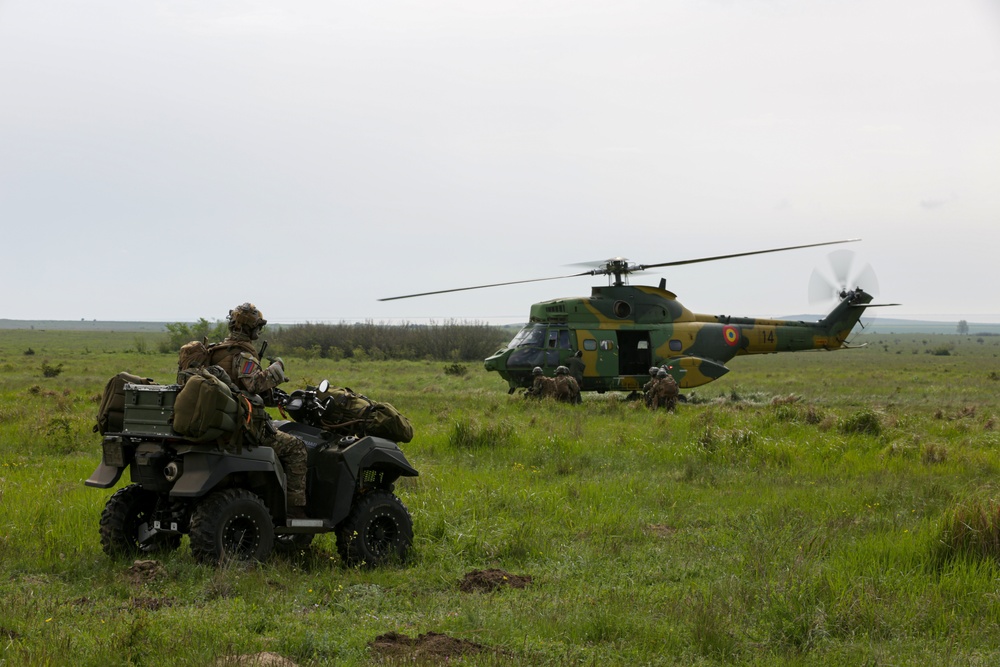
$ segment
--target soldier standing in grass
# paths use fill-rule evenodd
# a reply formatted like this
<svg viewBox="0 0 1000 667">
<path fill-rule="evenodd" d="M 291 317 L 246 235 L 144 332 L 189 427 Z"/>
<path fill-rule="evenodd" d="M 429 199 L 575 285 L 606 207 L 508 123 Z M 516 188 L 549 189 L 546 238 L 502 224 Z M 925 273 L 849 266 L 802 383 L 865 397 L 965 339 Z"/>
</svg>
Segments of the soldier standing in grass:
<svg viewBox="0 0 1000 667">
<path fill-rule="evenodd" d="M 237 388 L 249 394 L 270 396 L 269 390 L 286 381 L 283 361 L 276 357 L 267 368 L 262 368 L 258 353 L 251 341 L 256 340 L 267 322 L 256 307 L 249 302 L 240 305 L 229 312 L 228 325 L 230 333 L 223 342 L 208 347 L 209 356 L 207 365 L 218 365 L 226 371 Z M 303 441 L 289 434 L 276 430 L 269 417 L 263 423 L 262 433 L 255 434 L 261 445 L 270 446 L 281 461 L 287 480 L 286 497 L 288 518 L 305 518 L 307 458 L 307 452 Z"/>
<path fill-rule="evenodd" d="M 583 378 L 586 366 L 586 365 L 582 358 L 582 350 L 578 350 L 567 360 L 566 364 L 569 370 L 569 373 L 574 379 L 580 389 L 583 385 Z"/>
<path fill-rule="evenodd" d="M 651 407 L 652 400 L 653 396 L 652 391 L 657 382 L 657 378 L 660 367 L 652 366 L 649 370 L 650 379 L 643 387 L 643 398 L 646 406 Z"/>
</svg>

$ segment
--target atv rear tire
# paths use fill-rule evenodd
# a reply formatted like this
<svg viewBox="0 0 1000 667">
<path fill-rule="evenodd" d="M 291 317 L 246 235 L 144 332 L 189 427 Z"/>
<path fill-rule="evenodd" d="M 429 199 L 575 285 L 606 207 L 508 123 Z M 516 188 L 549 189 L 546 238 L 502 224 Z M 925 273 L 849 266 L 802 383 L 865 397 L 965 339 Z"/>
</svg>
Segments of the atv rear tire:
<svg viewBox="0 0 1000 667">
<path fill-rule="evenodd" d="M 139 544 L 139 528 L 151 519 L 158 497 L 135 483 L 117 490 L 109 499 L 102 513 L 100 524 L 101 545 L 105 553 L 110 556 L 133 556 L 141 554 L 150 554 L 162 551 L 176 550 L 180 544 L 181 538 L 180 534 L 158 534 L 145 544 Z"/>
<path fill-rule="evenodd" d="M 192 514 L 189 534 L 191 553 L 201 563 L 219 564 L 234 561 L 265 561 L 271 552 L 274 542 L 273 524 L 269 511 L 260 498 L 248 490 L 239 488 L 232 488 L 212 493 L 199 504 Z"/>
<path fill-rule="evenodd" d="M 349 514 L 337 528 L 337 548 L 342 561 L 349 566 L 377 567 L 390 563 L 404 561 L 413 538 L 412 518 L 401 501 L 389 491 L 377 490 L 357 497 Z"/>
</svg>

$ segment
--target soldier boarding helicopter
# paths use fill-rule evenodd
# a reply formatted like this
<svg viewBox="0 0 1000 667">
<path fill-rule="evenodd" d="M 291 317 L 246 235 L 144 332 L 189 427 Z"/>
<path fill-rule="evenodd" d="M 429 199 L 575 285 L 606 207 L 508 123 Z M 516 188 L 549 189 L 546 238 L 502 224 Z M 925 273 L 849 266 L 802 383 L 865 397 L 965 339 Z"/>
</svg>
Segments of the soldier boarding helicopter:
<svg viewBox="0 0 1000 667">
<path fill-rule="evenodd" d="M 649 379 L 649 367 L 664 366 L 682 388 L 694 388 L 718 379 L 729 371 L 725 364 L 735 356 L 820 349 L 832 350 L 850 347 L 847 338 L 867 308 L 890 304 L 872 304 L 873 296 L 848 277 L 849 250 L 831 254 L 835 276 L 833 281 L 814 272 L 810 285 L 810 298 L 831 294 L 837 302 L 827 316 L 816 322 L 695 314 L 682 305 L 661 279 L 658 287 L 628 285 L 628 275 L 650 269 L 859 241 L 860 238 L 652 264 L 635 264 L 622 257 L 612 258 L 585 272 L 563 276 L 498 283 L 385 298 L 382 301 L 540 281 L 605 274 L 610 278 L 607 287 L 593 287 L 590 297 L 563 298 L 532 304 L 528 324 L 503 348 L 483 361 L 487 370 L 498 372 L 509 384 L 509 393 L 532 386 L 532 368 L 541 367 L 548 376 L 579 351 L 585 366 L 581 391 L 639 391 Z M 856 277 L 866 281 L 870 290 L 877 291 L 873 272 L 867 267 Z"/>
</svg>

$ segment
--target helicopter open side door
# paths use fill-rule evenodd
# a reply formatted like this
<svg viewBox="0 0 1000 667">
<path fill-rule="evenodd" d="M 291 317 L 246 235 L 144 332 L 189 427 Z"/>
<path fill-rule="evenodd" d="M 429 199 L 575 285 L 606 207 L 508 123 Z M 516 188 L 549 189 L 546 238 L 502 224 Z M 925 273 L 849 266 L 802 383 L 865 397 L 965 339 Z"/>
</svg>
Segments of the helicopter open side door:
<svg viewBox="0 0 1000 667">
<path fill-rule="evenodd" d="M 580 329 L 576 331 L 578 348 L 584 351 L 582 357 L 587 369 L 584 376 L 585 389 L 601 391 L 629 391 L 640 390 L 642 385 L 638 376 L 642 376 L 643 383 L 648 377 L 648 370 L 651 364 L 651 345 L 648 331 L 633 331 L 594 329 Z"/>
</svg>

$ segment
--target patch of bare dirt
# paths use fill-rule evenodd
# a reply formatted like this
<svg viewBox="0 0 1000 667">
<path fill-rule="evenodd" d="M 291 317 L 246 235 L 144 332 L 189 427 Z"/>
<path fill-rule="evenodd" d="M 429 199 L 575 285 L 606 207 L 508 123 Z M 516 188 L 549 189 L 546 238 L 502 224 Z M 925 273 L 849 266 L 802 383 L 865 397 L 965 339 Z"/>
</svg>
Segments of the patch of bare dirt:
<svg viewBox="0 0 1000 667">
<path fill-rule="evenodd" d="M 528 575 L 515 575 L 500 569 L 475 570 L 467 573 L 459 584 L 460 591 L 468 593 L 477 592 L 491 592 L 506 587 L 522 589 L 532 582 L 532 578 Z"/>
<path fill-rule="evenodd" d="M 235 656 L 225 656 L 215 661 L 214 667 L 298 667 L 296 663 L 276 653 L 270 652 L 263 652 L 255 654 L 247 654 Z"/>
<path fill-rule="evenodd" d="M 127 571 L 126 577 L 131 584 L 137 587 L 149 583 L 158 579 L 166 577 L 167 573 L 162 564 L 155 560 L 135 560 L 133 565 Z"/>
<path fill-rule="evenodd" d="M 492 651 L 487 647 L 467 640 L 457 639 L 444 634 L 429 632 L 413 638 L 395 632 L 391 632 L 377 637 L 369 644 L 369 648 L 381 658 L 409 662 L 427 662 L 436 664 L 465 656 L 470 656 Z"/>
<path fill-rule="evenodd" d="M 649 531 L 656 536 L 664 538 L 672 535 L 677 532 L 677 528 L 673 526 L 664 524 L 650 524 L 648 527 Z"/>
</svg>

